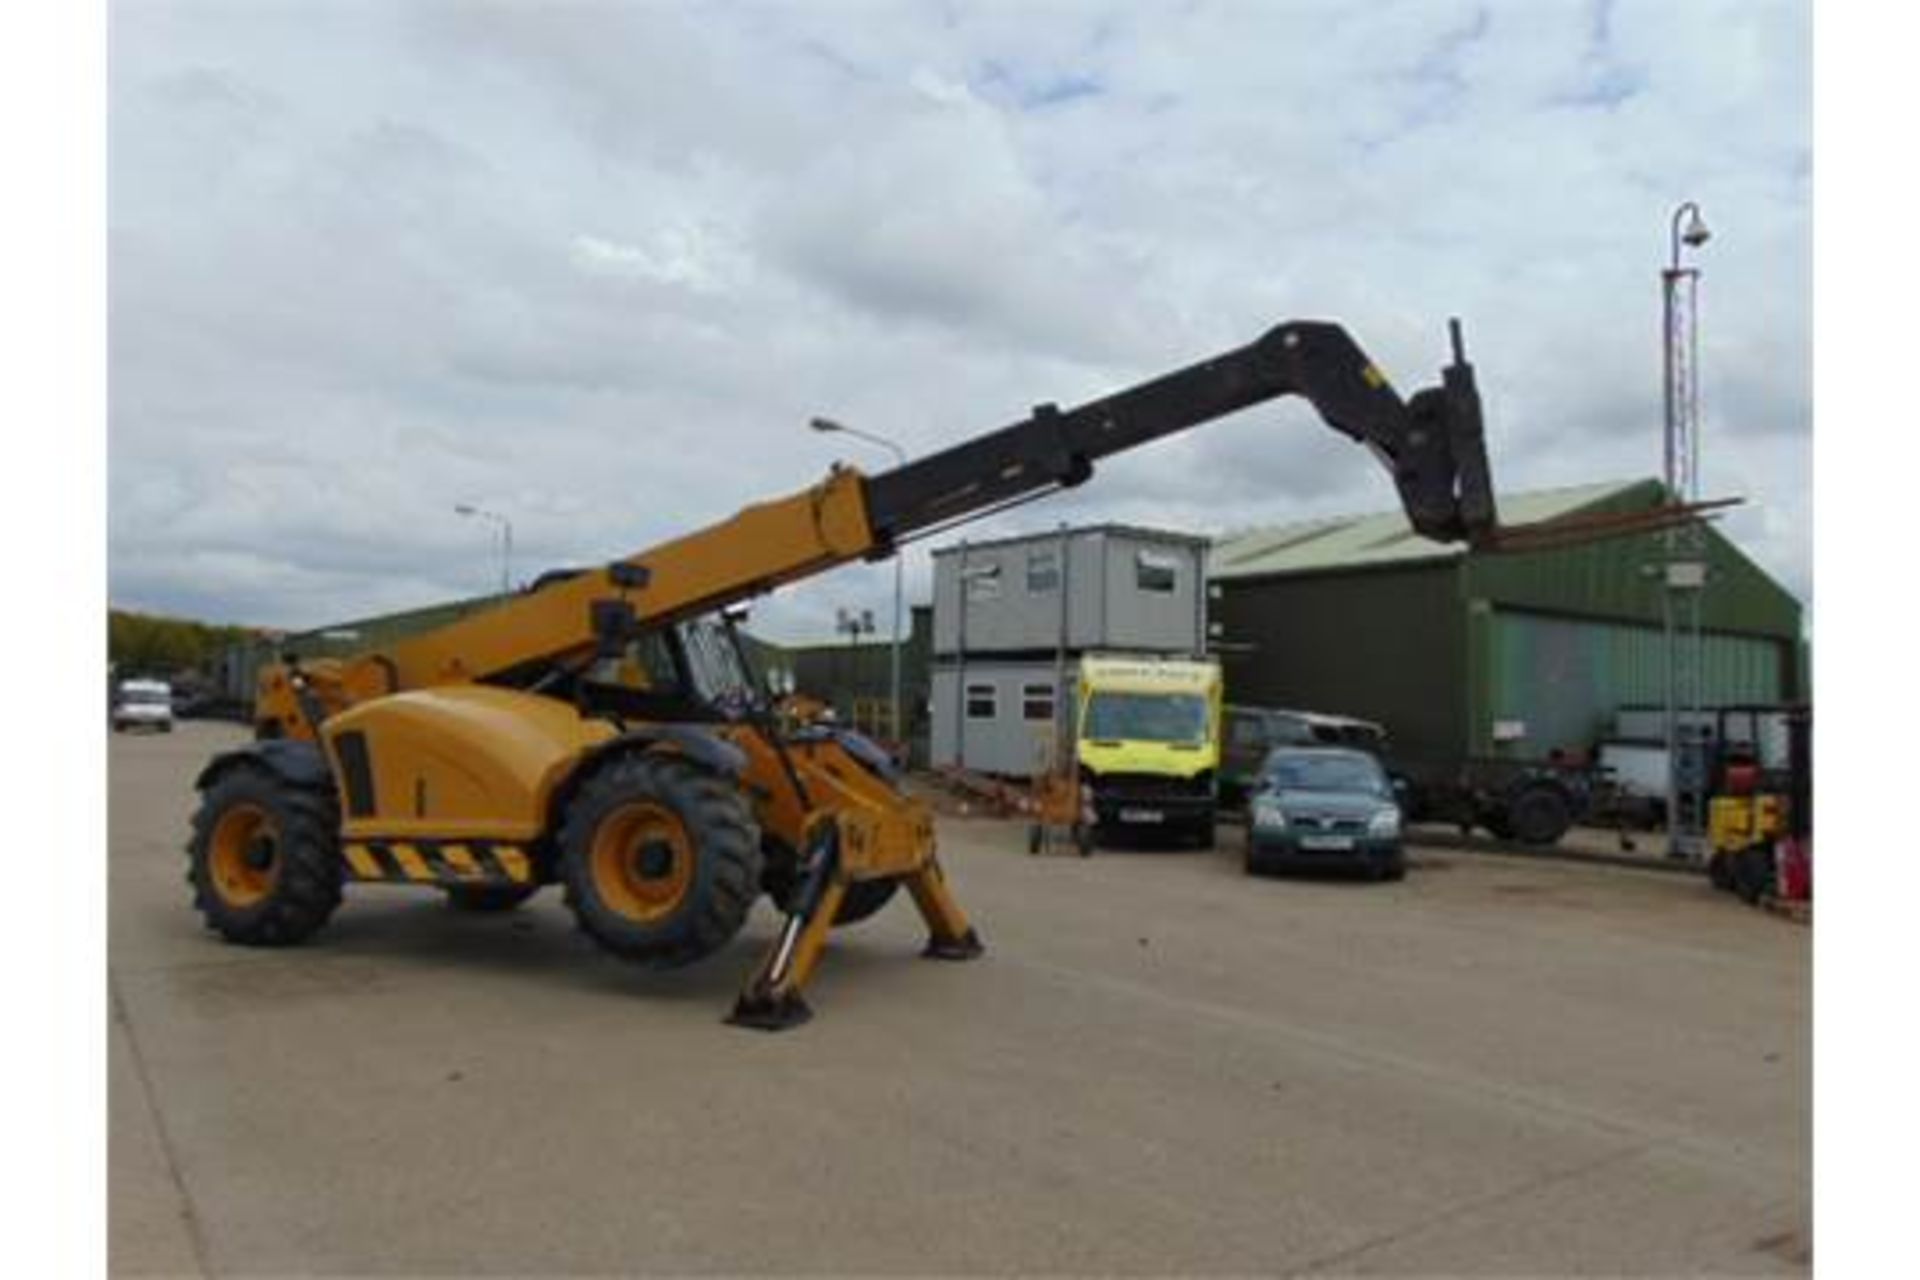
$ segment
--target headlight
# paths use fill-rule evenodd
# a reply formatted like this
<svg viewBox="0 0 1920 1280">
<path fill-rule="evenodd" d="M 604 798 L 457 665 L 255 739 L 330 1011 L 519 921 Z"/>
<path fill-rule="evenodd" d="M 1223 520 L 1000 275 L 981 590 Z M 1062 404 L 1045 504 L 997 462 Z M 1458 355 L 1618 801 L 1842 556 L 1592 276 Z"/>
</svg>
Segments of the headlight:
<svg viewBox="0 0 1920 1280">
<path fill-rule="evenodd" d="M 1377 836 L 1397 836 L 1401 829 L 1401 817 L 1398 809 L 1383 809 L 1376 812 L 1369 821 L 1369 834 Z"/>
<path fill-rule="evenodd" d="M 1286 823 L 1286 815 L 1277 802 L 1265 799 L 1256 801 L 1253 807 L 1253 821 L 1256 826 L 1267 827 L 1284 827 Z"/>
</svg>

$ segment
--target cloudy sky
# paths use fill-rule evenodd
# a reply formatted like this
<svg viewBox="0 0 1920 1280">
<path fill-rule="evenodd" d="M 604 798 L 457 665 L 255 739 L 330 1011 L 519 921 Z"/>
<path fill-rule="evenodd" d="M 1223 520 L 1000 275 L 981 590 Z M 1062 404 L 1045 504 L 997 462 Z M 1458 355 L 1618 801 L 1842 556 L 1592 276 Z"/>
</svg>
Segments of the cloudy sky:
<svg viewBox="0 0 1920 1280">
<path fill-rule="evenodd" d="M 1810 6 L 1754 0 L 1110 4 L 237 3 L 113 5 L 109 50 L 110 598 L 114 605 L 265 625 L 309 626 L 488 590 L 498 578 L 491 528 L 452 511 L 467 502 L 512 516 L 516 575 L 628 553 L 814 480 L 836 458 L 878 468 L 885 456 L 803 425 L 823 413 L 926 451 L 1020 416 L 1036 401 L 1074 403 L 1244 341 L 1288 317 L 1346 324 L 1405 391 L 1435 377 L 1448 314 L 1462 315 L 1487 402 L 1496 485 L 1511 490 L 1657 475 L 1661 451 L 1659 274 L 1675 204 L 1698 199 L 1714 232 L 1701 265 L 1704 492 L 1747 499 L 1727 531 L 1811 603 Z M 1110 462 L 1080 491 L 975 527 L 983 535 L 1095 518 L 1213 531 L 1392 505 L 1392 488 L 1368 457 L 1295 403 L 1266 406 Z M 790 640 L 827 636 L 837 604 L 887 610 L 891 569 L 861 565 L 788 590 L 757 609 L 758 628 Z M 909 594 L 924 595 L 925 550 L 908 558 Z"/>
</svg>

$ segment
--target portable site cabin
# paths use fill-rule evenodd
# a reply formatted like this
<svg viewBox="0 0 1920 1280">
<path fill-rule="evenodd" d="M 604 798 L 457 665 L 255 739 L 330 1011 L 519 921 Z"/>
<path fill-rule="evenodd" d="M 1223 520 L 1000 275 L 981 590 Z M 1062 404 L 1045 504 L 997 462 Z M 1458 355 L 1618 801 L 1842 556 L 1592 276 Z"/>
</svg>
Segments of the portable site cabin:
<svg viewBox="0 0 1920 1280">
<path fill-rule="evenodd" d="M 931 703 L 931 762 L 1009 776 L 1030 775 L 1058 748 L 1073 702 L 1074 674 L 1080 655 L 1092 651 L 1170 656 L 1198 655 L 1204 648 L 1207 601 L 1204 581 L 1206 540 L 1193 535 L 1108 524 L 946 547 L 935 550 Z"/>
</svg>

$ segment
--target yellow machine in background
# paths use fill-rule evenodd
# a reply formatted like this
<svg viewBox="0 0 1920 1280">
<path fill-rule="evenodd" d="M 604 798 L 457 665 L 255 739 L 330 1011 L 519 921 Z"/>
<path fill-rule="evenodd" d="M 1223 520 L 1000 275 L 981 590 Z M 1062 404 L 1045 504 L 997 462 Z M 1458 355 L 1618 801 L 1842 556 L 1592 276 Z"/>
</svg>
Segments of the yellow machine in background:
<svg viewBox="0 0 1920 1280">
<path fill-rule="evenodd" d="M 202 771 L 189 851 L 195 902 L 210 927 L 237 944 L 280 945 L 303 941 L 330 918 L 348 880 L 432 886 L 466 910 L 511 909 L 545 884 L 559 884 L 579 925 L 602 947 L 633 961 L 668 967 L 701 960 L 736 936 L 759 894 L 769 894 L 786 918 L 731 1015 L 741 1025 L 780 1029 L 809 1016 L 801 991 L 833 927 L 869 917 L 905 887 L 928 928 L 928 956 L 960 960 L 981 954 L 981 942 L 947 887 L 927 806 L 902 790 L 894 762 L 857 733 L 783 717 L 747 659 L 729 610 L 759 594 L 855 560 L 889 557 L 906 541 L 1089 478 L 1096 460 L 1282 394 L 1303 394 L 1336 429 L 1369 446 L 1390 470 L 1416 531 L 1437 541 L 1482 538 L 1496 529 L 1476 392 L 1457 337 L 1443 383 L 1404 402 L 1341 328 L 1293 321 L 1240 348 L 1067 411 L 1043 404 L 1027 418 L 874 477 L 838 467 L 820 484 L 604 566 L 548 574 L 518 597 L 429 633 L 347 660 L 281 663 L 262 672 L 254 743 L 217 757 Z"/>
<path fill-rule="evenodd" d="M 1708 871 L 1710 882 L 1751 902 L 1776 897 L 1799 899 L 1809 896 L 1812 837 L 1812 709 L 1804 704 L 1726 706 L 1715 709 L 1712 733 L 1704 745 L 1707 798 Z"/>
</svg>

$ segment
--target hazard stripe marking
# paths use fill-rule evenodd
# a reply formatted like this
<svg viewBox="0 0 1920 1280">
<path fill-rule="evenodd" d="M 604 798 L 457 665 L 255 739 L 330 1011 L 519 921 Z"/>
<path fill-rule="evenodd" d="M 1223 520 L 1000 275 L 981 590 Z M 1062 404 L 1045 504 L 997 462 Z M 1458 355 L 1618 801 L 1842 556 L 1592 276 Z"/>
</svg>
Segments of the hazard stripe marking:
<svg viewBox="0 0 1920 1280">
<path fill-rule="evenodd" d="M 341 848 L 350 873 L 355 879 L 369 881 L 395 881 L 449 885 L 506 881 L 521 884 L 532 883 L 532 864 L 525 850 L 481 840 L 453 843 L 421 840 L 342 842 Z"/>
<path fill-rule="evenodd" d="M 434 874 L 413 846 L 403 843 L 396 843 L 392 848 L 393 854 L 403 870 L 406 878 L 419 882 L 430 882 L 435 879 Z"/>
<path fill-rule="evenodd" d="M 367 847 L 380 866 L 382 880 L 404 880 L 406 876 L 391 846 L 385 842 L 370 842 Z"/>
<path fill-rule="evenodd" d="M 452 871 L 445 860 L 442 845 L 432 841 L 418 841 L 411 845 L 427 869 L 432 880 L 437 883 L 444 884 L 455 883 L 458 878 Z"/>
<path fill-rule="evenodd" d="M 480 878 L 484 873 L 466 847 L 458 844 L 449 844 L 440 847 L 439 852 L 456 879 L 467 880 Z"/>
</svg>

